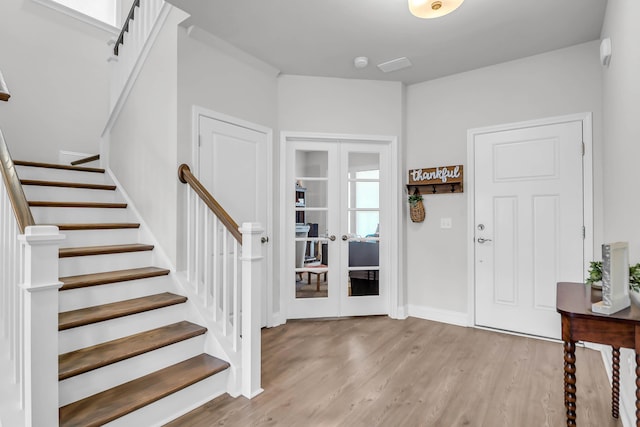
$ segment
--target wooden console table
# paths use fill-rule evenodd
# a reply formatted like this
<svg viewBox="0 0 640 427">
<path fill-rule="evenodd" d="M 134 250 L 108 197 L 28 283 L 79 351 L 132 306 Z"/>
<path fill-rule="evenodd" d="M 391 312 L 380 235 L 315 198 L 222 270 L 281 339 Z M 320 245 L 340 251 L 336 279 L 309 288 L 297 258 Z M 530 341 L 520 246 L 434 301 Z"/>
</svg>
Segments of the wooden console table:
<svg viewBox="0 0 640 427">
<path fill-rule="evenodd" d="M 561 314 L 562 326 L 562 338 L 564 342 L 564 375 L 565 403 L 567 418 L 567 426 L 576 426 L 576 365 L 575 346 L 577 341 L 585 341 L 612 346 L 612 417 L 619 418 L 619 411 L 620 347 L 635 349 L 636 356 L 636 426 L 640 427 L 640 366 L 640 309 L 633 305 L 626 309 L 608 316 L 592 313 L 591 308 L 591 303 L 601 300 L 601 292 L 594 290 L 582 283 L 557 283 L 557 311 Z"/>
</svg>

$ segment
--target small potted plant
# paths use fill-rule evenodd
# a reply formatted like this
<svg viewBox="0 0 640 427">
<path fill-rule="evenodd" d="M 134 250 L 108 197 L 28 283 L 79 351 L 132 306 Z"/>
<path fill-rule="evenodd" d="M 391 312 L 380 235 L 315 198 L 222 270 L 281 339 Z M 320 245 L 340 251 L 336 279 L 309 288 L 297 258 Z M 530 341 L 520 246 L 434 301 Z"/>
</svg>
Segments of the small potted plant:
<svg viewBox="0 0 640 427">
<path fill-rule="evenodd" d="M 602 288 L 602 261 L 594 261 L 590 262 L 589 275 L 585 283 L 595 288 Z M 640 263 L 629 266 L 629 289 L 631 292 L 640 293 Z"/>
<path fill-rule="evenodd" d="M 416 188 L 413 194 L 408 196 L 408 200 L 410 207 L 410 217 L 413 222 L 423 222 L 426 216 L 423 201 L 423 197 Z"/>
<path fill-rule="evenodd" d="M 589 271 L 589 276 L 586 281 L 586 285 L 591 285 L 593 288 L 600 289 L 602 288 L 602 261 L 591 261 Z"/>
<path fill-rule="evenodd" d="M 629 270 L 629 290 L 636 293 L 640 293 L 640 262 L 634 265 L 630 265 Z"/>
</svg>

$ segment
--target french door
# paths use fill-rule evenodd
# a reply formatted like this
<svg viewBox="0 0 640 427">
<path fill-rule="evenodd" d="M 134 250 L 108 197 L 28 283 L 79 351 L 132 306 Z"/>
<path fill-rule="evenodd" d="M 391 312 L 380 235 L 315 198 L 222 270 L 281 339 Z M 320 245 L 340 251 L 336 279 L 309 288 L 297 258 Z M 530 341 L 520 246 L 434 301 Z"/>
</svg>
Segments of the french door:
<svg viewBox="0 0 640 427">
<path fill-rule="evenodd" d="M 385 237 L 389 227 L 386 222 L 389 196 L 385 183 L 388 178 L 389 146 L 381 143 L 301 140 L 287 144 L 286 202 L 288 207 L 286 215 L 287 268 L 282 279 L 286 282 L 288 318 L 303 318 L 382 314 L 389 313 L 388 272 L 389 247 Z"/>
</svg>

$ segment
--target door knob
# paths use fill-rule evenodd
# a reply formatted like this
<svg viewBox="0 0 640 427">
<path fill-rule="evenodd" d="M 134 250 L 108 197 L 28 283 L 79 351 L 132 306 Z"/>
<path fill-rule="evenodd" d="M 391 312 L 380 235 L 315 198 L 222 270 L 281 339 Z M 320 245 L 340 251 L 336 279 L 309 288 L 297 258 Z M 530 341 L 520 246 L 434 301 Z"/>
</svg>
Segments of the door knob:
<svg viewBox="0 0 640 427">
<path fill-rule="evenodd" d="M 490 242 L 492 241 L 492 239 L 478 238 L 477 238 L 477 242 L 483 244 L 481 243 Z"/>
<path fill-rule="evenodd" d="M 348 236 L 346 235 L 342 235 L 341 238 L 343 241 L 347 241 L 348 240 Z"/>
<path fill-rule="evenodd" d="M 262 237 L 261 239 L 261 243 L 264 243 L 262 244 L 269 242 L 269 238 L 265 236 L 266 237 Z"/>
<path fill-rule="evenodd" d="M 336 240 L 336 236 L 334 235 L 332 235 L 328 237 L 329 240 L 334 241 Z"/>
</svg>

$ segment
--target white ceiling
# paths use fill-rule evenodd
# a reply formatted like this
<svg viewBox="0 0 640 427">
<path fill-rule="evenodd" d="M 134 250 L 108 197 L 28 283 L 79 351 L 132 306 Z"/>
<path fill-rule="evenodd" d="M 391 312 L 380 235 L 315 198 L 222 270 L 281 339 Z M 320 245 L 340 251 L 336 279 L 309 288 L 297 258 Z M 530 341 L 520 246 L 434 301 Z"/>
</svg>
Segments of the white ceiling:
<svg viewBox="0 0 640 427">
<path fill-rule="evenodd" d="M 167 0 L 191 14 L 190 22 L 287 74 L 399 81 L 411 84 L 599 39 L 607 0 L 466 0 L 458 10 L 442 18 L 426 20 L 413 17 L 408 10 L 407 0 Z M 413 64 L 411 68 L 384 74 L 375 65 L 404 56 L 408 57 Z M 361 70 L 354 68 L 353 59 L 358 56 L 368 56 L 369 66 Z"/>
</svg>

